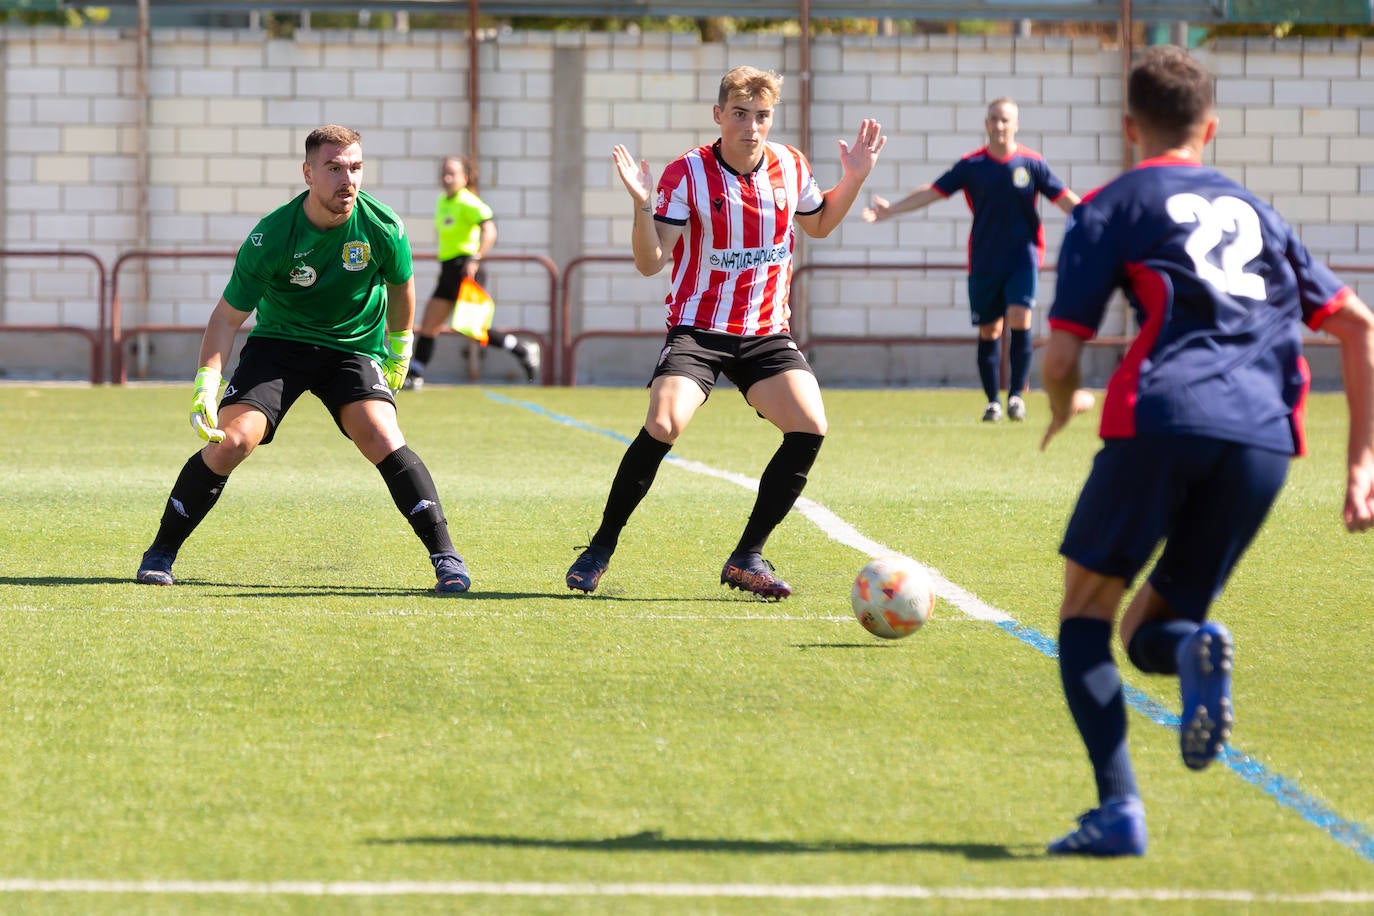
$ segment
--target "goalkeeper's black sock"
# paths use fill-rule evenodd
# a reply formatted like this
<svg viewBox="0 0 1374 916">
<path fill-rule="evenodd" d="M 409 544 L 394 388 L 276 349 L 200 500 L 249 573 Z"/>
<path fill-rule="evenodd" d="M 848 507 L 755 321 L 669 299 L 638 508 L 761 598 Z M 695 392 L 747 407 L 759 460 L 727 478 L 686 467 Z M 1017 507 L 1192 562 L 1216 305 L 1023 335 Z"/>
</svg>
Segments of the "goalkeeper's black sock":
<svg viewBox="0 0 1374 916">
<path fill-rule="evenodd" d="M 422 460 L 407 446 L 402 445 L 376 465 L 384 480 L 396 505 L 430 553 L 431 557 L 444 554 L 456 554 L 433 480 Z"/>
<path fill-rule="evenodd" d="M 227 475 L 217 474 L 208 467 L 199 450 L 186 461 L 170 493 L 153 546 L 174 555 L 216 503 L 228 479 Z"/>
<path fill-rule="evenodd" d="M 804 489 L 809 471 L 813 464 L 824 439 L 822 435 L 798 432 L 784 434 L 782 442 L 761 476 L 756 501 L 743 533 L 735 549 L 735 553 L 760 553 L 767 539 L 790 510 Z"/>
<path fill-rule="evenodd" d="M 660 464 L 671 448 L 670 444 L 655 439 L 642 428 L 628 448 L 613 480 L 600 527 L 591 539 L 591 544 L 615 550 L 621 532 L 634 510 L 649 490 Z"/>
</svg>

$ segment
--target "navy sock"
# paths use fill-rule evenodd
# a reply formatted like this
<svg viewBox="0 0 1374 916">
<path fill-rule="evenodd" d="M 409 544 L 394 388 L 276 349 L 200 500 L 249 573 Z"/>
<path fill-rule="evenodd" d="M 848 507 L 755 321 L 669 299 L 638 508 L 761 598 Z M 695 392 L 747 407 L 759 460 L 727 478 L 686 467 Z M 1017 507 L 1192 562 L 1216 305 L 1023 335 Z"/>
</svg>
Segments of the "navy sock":
<svg viewBox="0 0 1374 916">
<path fill-rule="evenodd" d="M 1071 618 L 1061 623 L 1059 637 L 1059 662 L 1064 692 L 1069 709 L 1085 745 L 1093 769 L 1100 802 L 1119 797 L 1139 795 L 1127 746 L 1127 718 L 1119 670 L 1112 658 L 1110 644 L 1112 626 L 1110 622 L 1083 618 Z"/>
<path fill-rule="evenodd" d="M 1033 348 L 1030 331 L 1012 329 L 1010 333 L 1009 366 L 1010 370 L 1009 389 L 1010 394 L 1020 396 L 1025 393 L 1033 352 Z"/>
<path fill-rule="evenodd" d="M 980 378 L 988 403 L 999 401 L 999 364 L 998 343 L 996 339 L 985 339 L 979 338 L 977 346 L 977 367 Z"/>
<path fill-rule="evenodd" d="M 1161 674 L 1178 674 L 1177 652 L 1181 643 L 1195 632 L 1200 625 L 1196 622 L 1184 619 L 1150 622 L 1142 625 L 1131 638 L 1128 647 L 1128 657 L 1141 672 Z"/>
<path fill-rule="evenodd" d="M 629 446 L 615 475 L 603 514 L 601 525 L 591 539 L 593 545 L 602 546 L 614 551 L 620 534 L 628 519 L 650 488 L 662 461 L 672 446 L 655 439 L 642 427 L 639 433 Z"/>
</svg>

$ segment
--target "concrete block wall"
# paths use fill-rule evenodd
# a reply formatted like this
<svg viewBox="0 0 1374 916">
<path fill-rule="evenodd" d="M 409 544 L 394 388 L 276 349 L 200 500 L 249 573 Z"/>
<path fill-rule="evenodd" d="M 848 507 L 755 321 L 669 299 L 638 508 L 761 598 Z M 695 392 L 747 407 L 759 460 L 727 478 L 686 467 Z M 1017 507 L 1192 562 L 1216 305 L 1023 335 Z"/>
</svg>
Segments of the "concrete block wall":
<svg viewBox="0 0 1374 916">
<path fill-rule="evenodd" d="M 202 323 L 227 279 L 231 253 L 260 215 L 299 192 L 303 138 L 310 128 L 333 120 L 361 130 L 368 163 L 365 187 L 404 215 L 417 252 L 417 292 L 423 302 L 434 280 L 432 213 L 440 158 L 468 148 L 467 43 L 462 32 L 303 31 L 284 41 L 254 31 L 175 29 L 152 33 L 143 130 L 134 35 L 119 30 L 10 29 L 0 35 L 0 104 L 4 109 L 1 249 L 91 251 L 108 264 L 132 249 L 225 252 L 221 257 L 130 262 L 118 277 L 125 323 Z M 721 72 L 741 62 L 776 69 L 787 78 L 773 138 L 799 145 L 800 49 L 795 39 L 750 34 L 707 45 L 693 35 L 512 32 L 492 36 L 479 47 L 481 192 L 497 213 L 500 253 L 551 257 L 561 268 L 582 254 L 627 256 L 631 207 L 608 158 L 613 144 L 624 143 L 659 172 L 671 157 L 717 136 L 710 110 Z M 878 117 L 891 139 L 865 191 L 891 198 L 934 179 L 958 157 L 983 143 L 982 122 L 988 100 L 1008 94 L 1021 103 L 1021 142 L 1042 152 L 1059 176 L 1081 194 L 1113 177 L 1122 167 L 1120 51 L 1083 39 L 975 37 L 874 38 L 846 36 L 816 39 L 811 52 L 811 159 L 824 186 L 840 178 L 837 139 L 852 139 L 861 117 Z M 1216 73 L 1222 135 L 1209 153 L 1213 163 L 1277 205 L 1320 258 L 1374 269 L 1374 226 L 1366 217 L 1374 176 L 1374 45 L 1362 41 L 1228 40 L 1198 53 Z M 864 224 L 855 212 L 830 238 L 803 243 L 796 323 L 801 334 L 970 334 L 962 271 L 845 273 L 824 264 L 963 263 L 970 216 L 961 200 L 951 200 L 883 225 Z M 95 327 L 99 284 L 85 261 L 0 259 L 0 323 L 66 323 Z M 586 263 L 575 269 L 573 331 L 660 331 L 667 277 L 640 278 L 627 263 Z M 925 364 L 929 381 L 971 382 L 971 359 L 877 358 L 856 347 L 818 360 L 833 381 L 920 381 Z M 491 264 L 500 323 L 548 332 L 548 275 L 534 263 Z M 640 382 L 648 369 L 634 347 L 588 345 L 581 381 Z M 167 364 L 152 356 L 150 374 L 178 379 L 189 373 L 181 347 L 166 346 Z M 1044 204 L 1049 264 L 1053 263 L 1064 216 Z M 1347 276 L 1364 298 L 1374 300 L 1374 274 Z M 0 372 L 9 362 L 4 353 L 20 339 L 0 332 Z M 81 378 L 85 365 L 56 366 L 59 375 Z"/>
</svg>

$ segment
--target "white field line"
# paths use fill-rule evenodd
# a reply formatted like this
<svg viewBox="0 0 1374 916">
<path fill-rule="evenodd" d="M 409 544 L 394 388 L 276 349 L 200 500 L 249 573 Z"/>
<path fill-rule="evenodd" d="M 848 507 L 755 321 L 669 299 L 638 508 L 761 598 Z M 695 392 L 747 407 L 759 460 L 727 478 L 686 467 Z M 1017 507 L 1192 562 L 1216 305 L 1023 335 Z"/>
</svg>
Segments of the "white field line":
<svg viewBox="0 0 1374 916">
<path fill-rule="evenodd" d="M 835 542 L 853 548 L 869 557 L 902 556 L 898 552 L 862 534 L 852 525 L 827 508 L 804 496 L 797 500 L 794 508 Z M 928 572 L 936 595 L 954 605 L 968 616 L 978 620 L 996 623 L 1012 622 L 1013 618 L 1003 611 L 988 604 L 972 593 L 941 576 L 937 571 L 913 558 L 903 557 L 920 566 Z M 694 460 L 673 457 L 669 457 L 674 465 L 690 472 L 713 477 L 733 483 L 746 489 L 757 491 L 758 481 L 738 473 L 721 470 Z"/>
<path fill-rule="evenodd" d="M 1283 905 L 1366 905 L 1374 902 L 1374 892 L 1351 891 L 1275 894 L 1241 890 L 1202 890 L 1146 888 L 1036 887 L 927 887 L 916 885 L 771 885 L 745 884 L 514 882 L 451 881 L 335 882 L 285 881 L 274 882 L 149 880 L 133 881 L 0 879 L 0 893 L 52 893 L 347 897 L 443 896 L 654 898 L 854 899 L 931 899 L 1013 901 L 1078 900 L 1186 902 L 1218 902 Z"/>
</svg>

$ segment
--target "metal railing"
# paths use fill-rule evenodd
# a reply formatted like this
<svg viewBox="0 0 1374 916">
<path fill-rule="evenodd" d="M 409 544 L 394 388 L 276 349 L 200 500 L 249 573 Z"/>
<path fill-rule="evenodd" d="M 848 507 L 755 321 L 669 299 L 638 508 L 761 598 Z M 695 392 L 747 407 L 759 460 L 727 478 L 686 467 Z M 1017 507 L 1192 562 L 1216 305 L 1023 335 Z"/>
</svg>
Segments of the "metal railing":
<svg viewBox="0 0 1374 916">
<path fill-rule="evenodd" d="M 78 259 L 92 263 L 98 288 L 96 328 L 70 323 L 0 323 L 0 333 L 59 333 L 79 335 L 89 343 L 91 352 L 89 371 L 92 384 L 108 381 L 120 385 L 129 380 L 124 343 L 133 335 L 163 333 L 203 333 L 204 323 L 141 323 L 125 326 L 122 281 L 130 265 L 155 260 L 179 260 L 199 258 L 232 259 L 237 253 L 229 250 L 135 250 L 121 253 L 108 271 L 101 259 L 92 252 L 51 250 L 20 251 L 0 249 L 0 259 Z M 591 254 L 575 257 L 560 270 L 550 258 L 537 254 L 493 253 L 485 259 L 490 262 L 511 262 L 535 265 L 547 275 L 548 331 L 514 327 L 511 332 L 534 339 L 549 357 L 542 362 L 540 384 L 577 385 L 577 351 L 588 339 L 661 339 L 665 329 L 590 329 L 575 333 L 573 291 L 581 271 L 589 264 L 633 264 L 629 255 Z M 966 345 L 976 338 L 972 330 L 967 334 L 838 334 L 810 332 L 805 284 L 818 272 L 868 273 L 897 272 L 963 272 L 964 264 L 914 262 L 894 264 L 826 263 L 801 265 L 793 272 L 794 300 L 803 304 L 794 317 L 794 333 L 802 350 L 831 346 L 927 346 Z M 1117 348 L 1123 352 L 1133 339 L 1123 320 L 1120 332 L 1103 334 L 1087 342 L 1091 346 Z M 1331 264 L 1338 276 L 1374 275 L 1374 264 Z M 1304 338 L 1307 345 L 1323 347 L 1339 344 L 1328 336 L 1313 334 Z M 415 254 L 415 260 L 434 261 L 434 254 Z M 1047 339 L 1042 334 L 1033 344 L 1041 347 Z"/>
<path fill-rule="evenodd" d="M 197 325 L 168 323 L 140 323 L 126 328 L 123 324 L 123 307 L 120 289 L 120 279 L 126 265 L 157 260 L 183 260 L 193 258 L 220 258 L 231 259 L 237 255 L 233 250 L 135 250 L 122 253 L 115 261 L 111 270 L 110 296 L 111 360 L 110 383 L 122 385 L 127 382 L 127 368 L 124 351 L 124 339 L 135 335 L 157 333 L 191 333 L 204 331 L 204 324 Z"/>
<path fill-rule="evenodd" d="M 564 267 L 559 313 L 560 369 L 560 384 L 573 387 L 576 383 L 576 351 L 585 340 L 596 338 L 636 338 L 663 337 L 663 329 L 653 331 L 611 329 L 583 331 L 573 336 L 571 329 L 573 324 L 572 317 L 571 291 L 573 287 L 573 279 L 580 268 L 590 263 L 614 263 L 633 264 L 633 257 L 624 255 L 582 255 L 571 260 Z"/>
<path fill-rule="evenodd" d="M 110 381 L 115 384 L 125 384 L 129 378 L 124 351 L 124 340 L 135 335 L 159 333 L 202 333 L 205 324 L 165 323 L 140 323 L 124 327 L 120 278 L 128 265 L 155 260 L 210 258 L 234 259 L 236 252 L 231 250 L 134 250 L 120 254 L 111 270 L 109 305 L 112 359 Z M 537 264 L 548 275 L 548 304 L 550 327 L 554 327 L 559 276 L 557 266 L 546 256 L 508 253 L 489 254 L 484 260 L 488 262 L 518 262 Z M 545 352 L 550 352 L 553 336 L 532 329 L 516 328 L 512 332 L 534 338 Z M 551 384 L 554 377 L 554 367 L 545 362 L 541 369 L 541 384 Z M 434 254 L 414 254 L 416 261 L 435 261 Z M 417 313 L 424 303 L 417 302 Z"/>
<path fill-rule="evenodd" d="M 0 259 L 32 258 L 45 259 L 79 259 L 93 263 L 96 273 L 97 290 L 96 295 L 97 327 L 93 330 L 86 326 L 67 323 L 0 323 L 0 332 L 27 333 L 60 333 L 77 335 L 86 339 L 90 346 L 90 379 L 93 385 L 103 380 L 103 348 L 106 338 L 106 317 L 105 302 L 107 287 L 107 273 L 104 263 L 92 252 L 77 250 L 73 251 L 53 250 L 0 250 Z"/>
</svg>

